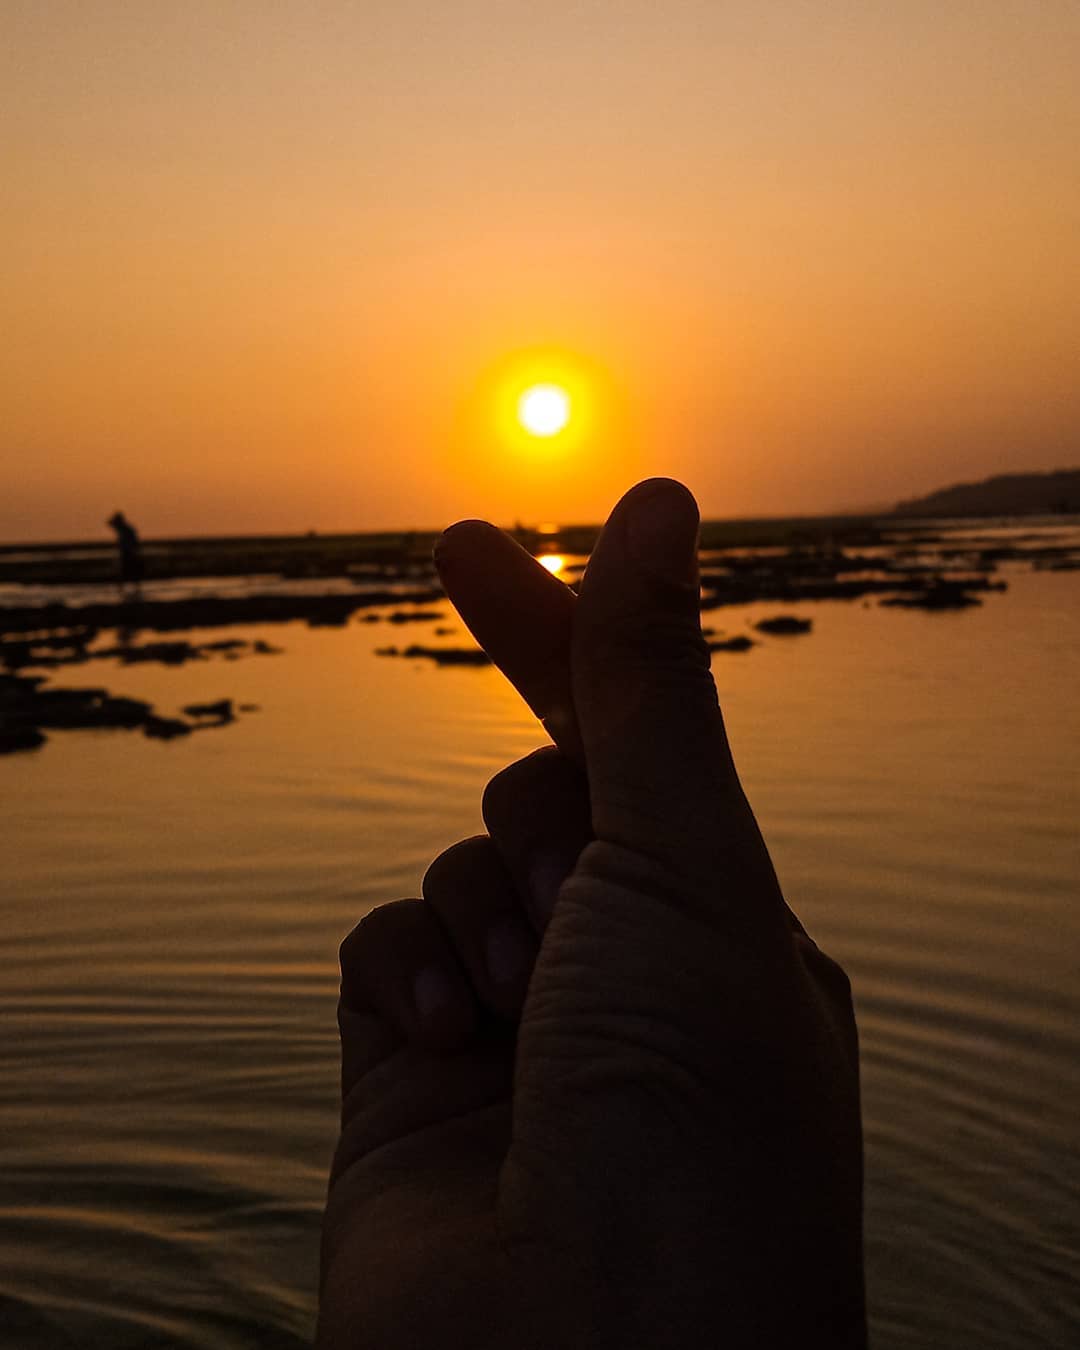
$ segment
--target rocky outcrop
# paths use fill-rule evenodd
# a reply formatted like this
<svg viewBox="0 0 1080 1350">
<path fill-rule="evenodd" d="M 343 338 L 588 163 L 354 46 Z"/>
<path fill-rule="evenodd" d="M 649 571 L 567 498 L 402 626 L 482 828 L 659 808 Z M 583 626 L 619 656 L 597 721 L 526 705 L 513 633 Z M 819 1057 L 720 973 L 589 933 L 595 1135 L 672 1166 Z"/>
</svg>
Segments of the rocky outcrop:
<svg viewBox="0 0 1080 1350">
<path fill-rule="evenodd" d="M 746 652 L 756 645 L 753 639 L 745 635 L 736 635 L 729 638 L 712 639 L 707 641 L 707 647 L 710 652 Z"/>
<path fill-rule="evenodd" d="M 487 654 L 479 648 L 430 647 L 415 644 L 403 649 L 393 646 L 376 649 L 375 654 L 379 656 L 430 660 L 440 666 L 483 666 L 491 663 Z"/>
<path fill-rule="evenodd" d="M 160 716 L 150 704 L 138 699 L 111 695 L 103 688 L 51 689 L 44 687 L 44 676 L 0 675 L 0 754 L 36 749 L 45 744 L 49 730 L 104 729 L 140 730 L 151 739 L 170 740 L 207 728 L 225 725 L 236 719 L 231 699 L 224 699 L 211 703 L 190 705 L 183 710 L 190 720 Z"/>
<path fill-rule="evenodd" d="M 970 586 L 960 582 L 947 581 L 939 579 L 929 586 L 913 593 L 899 595 L 883 599 L 880 603 L 885 606 L 921 609 L 933 611 L 960 610 L 981 605 L 982 601 L 977 596 L 970 594 Z"/>
<path fill-rule="evenodd" d="M 812 620 L 790 615 L 783 615 L 759 621 L 754 626 L 757 631 L 771 635 L 785 636 L 798 635 L 809 633 L 812 628 Z"/>
</svg>

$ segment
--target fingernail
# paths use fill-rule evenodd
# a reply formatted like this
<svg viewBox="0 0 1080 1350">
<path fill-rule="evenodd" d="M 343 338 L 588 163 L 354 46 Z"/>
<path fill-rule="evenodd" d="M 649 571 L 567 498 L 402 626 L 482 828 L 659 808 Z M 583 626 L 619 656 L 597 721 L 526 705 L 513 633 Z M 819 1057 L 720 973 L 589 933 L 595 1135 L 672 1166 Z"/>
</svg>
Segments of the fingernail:
<svg viewBox="0 0 1080 1350">
<path fill-rule="evenodd" d="M 533 962 L 535 951 L 535 941 L 521 920 L 513 917 L 507 917 L 494 924 L 488 935 L 486 945 L 486 959 L 489 974 L 496 985 L 515 985 L 522 982 Z"/>
<path fill-rule="evenodd" d="M 530 869 L 528 879 L 530 895 L 530 914 L 538 930 L 543 931 L 549 922 L 553 912 L 560 887 L 573 869 L 573 863 L 553 856 L 544 856 L 537 860 Z"/>
<path fill-rule="evenodd" d="M 636 494 L 627 505 L 626 534 L 628 549 L 633 560 L 641 570 L 660 579 L 681 585 L 696 584 L 698 579 L 697 549 L 699 518 L 697 506 L 689 491 L 673 480 L 657 480 Z"/>
<path fill-rule="evenodd" d="M 454 998 L 454 990 L 450 980 L 446 974 L 440 967 L 433 965 L 422 969 L 414 978 L 414 1003 L 418 1014 L 424 1021 L 433 1021 L 444 1015 L 452 1005 Z"/>
</svg>

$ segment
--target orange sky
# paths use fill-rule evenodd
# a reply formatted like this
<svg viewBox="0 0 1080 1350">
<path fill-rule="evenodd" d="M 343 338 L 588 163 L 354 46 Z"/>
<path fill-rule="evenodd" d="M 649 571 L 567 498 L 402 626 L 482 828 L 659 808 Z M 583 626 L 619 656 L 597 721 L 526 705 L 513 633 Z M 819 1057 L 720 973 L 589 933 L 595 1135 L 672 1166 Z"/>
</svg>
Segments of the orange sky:
<svg viewBox="0 0 1080 1350">
<path fill-rule="evenodd" d="M 465 513 L 508 519 L 596 519 L 636 475 L 669 471 L 691 483 L 708 515 L 789 514 L 873 505 L 984 473 L 1080 464 L 1080 9 L 1074 0 L 727 0 L 355 0 L 140 0 L 6 0 L 0 54 L 0 126 L 5 204 L 0 220 L 4 339 L 0 365 L 0 539 L 93 537 L 119 505 L 150 535 L 439 525 Z M 518 351 L 559 353 L 596 384 L 589 425 L 572 447 L 530 450 L 497 423 L 492 391 Z"/>
</svg>

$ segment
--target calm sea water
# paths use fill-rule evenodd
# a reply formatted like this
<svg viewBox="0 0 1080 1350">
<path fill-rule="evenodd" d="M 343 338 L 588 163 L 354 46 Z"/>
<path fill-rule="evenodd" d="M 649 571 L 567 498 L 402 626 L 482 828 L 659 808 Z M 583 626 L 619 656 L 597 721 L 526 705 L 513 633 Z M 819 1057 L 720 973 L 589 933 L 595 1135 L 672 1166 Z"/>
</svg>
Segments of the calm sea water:
<svg viewBox="0 0 1080 1350">
<path fill-rule="evenodd" d="M 401 631 L 355 623 L 344 630 L 239 630 L 286 647 L 285 655 L 166 668 L 97 666 L 60 672 L 55 684 L 106 683 L 113 692 L 150 698 L 164 711 L 223 695 L 261 706 L 233 727 L 162 745 L 129 733 L 55 732 L 43 752 L 0 760 L 2 926 L 0 930 L 0 1342 L 13 1347 L 302 1347 L 312 1334 L 320 1205 L 336 1121 L 336 942 L 372 904 L 416 892 L 426 861 L 453 839 L 478 830 L 481 787 L 496 768 L 540 743 L 539 730 L 495 671 L 420 667 L 371 655 Z M 875 1346 L 992 1350 L 1080 1345 L 1080 842 L 1080 573 L 1037 573 L 1006 570 L 1011 588 L 975 611 L 938 615 L 827 602 L 795 608 L 815 621 L 812 634 L 713 659 L 735 752 L 793 908 L 853 977 L 862 1035 L 867 1155 L 868 1273 Z M 709 616 L 734 632 L 777 607 L 746 607 Z"/>
</svg>

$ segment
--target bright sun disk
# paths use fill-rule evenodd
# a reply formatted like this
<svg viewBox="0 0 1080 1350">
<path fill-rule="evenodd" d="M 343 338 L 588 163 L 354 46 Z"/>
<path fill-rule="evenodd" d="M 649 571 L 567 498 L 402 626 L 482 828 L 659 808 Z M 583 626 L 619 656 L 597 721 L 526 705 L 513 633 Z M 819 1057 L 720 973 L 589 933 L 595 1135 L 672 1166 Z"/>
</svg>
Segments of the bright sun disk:
<svg viewBox="0 0 1080 1350">
<path fill-rule="evenodd" d="M 570 415 L 570 400 L 567 391 L 555 384 L 537 384 L 524 391 L 518 402 L 518 419 L 522 427 L 532 435 L 540 437 L 554 436 L 567 425 Z"/>
</svg>

